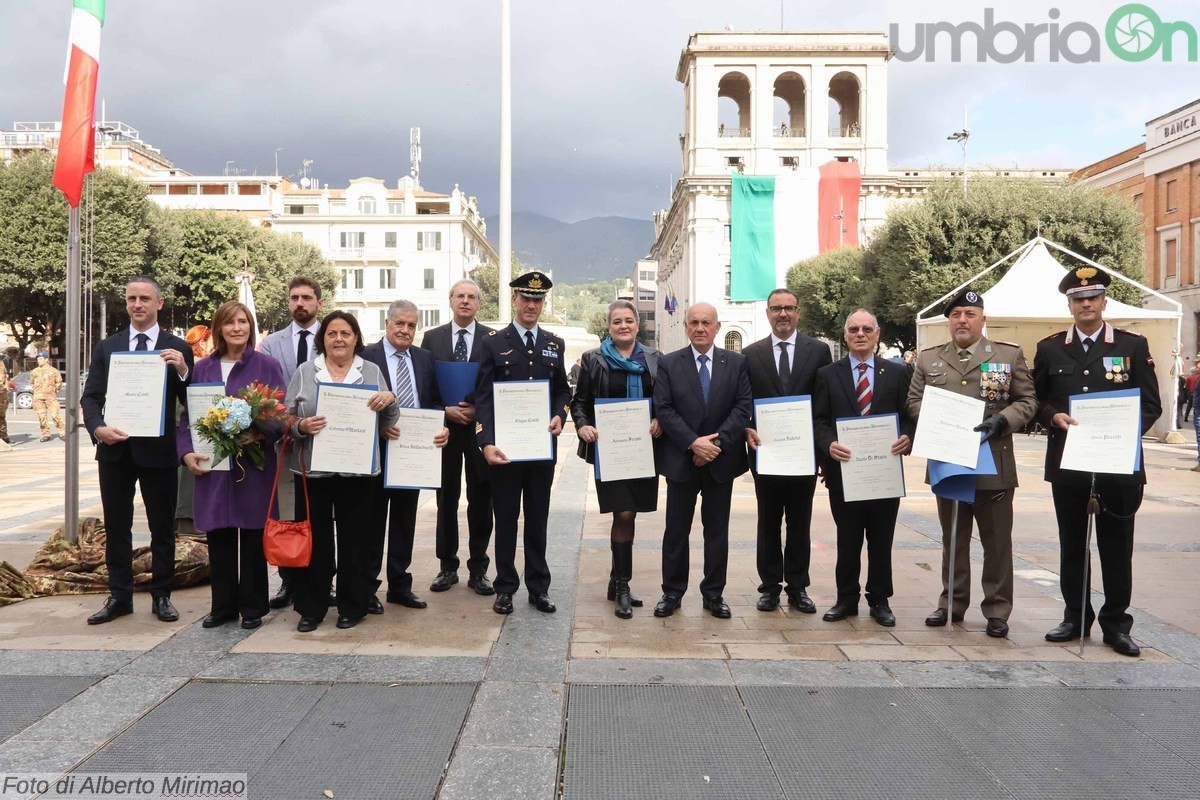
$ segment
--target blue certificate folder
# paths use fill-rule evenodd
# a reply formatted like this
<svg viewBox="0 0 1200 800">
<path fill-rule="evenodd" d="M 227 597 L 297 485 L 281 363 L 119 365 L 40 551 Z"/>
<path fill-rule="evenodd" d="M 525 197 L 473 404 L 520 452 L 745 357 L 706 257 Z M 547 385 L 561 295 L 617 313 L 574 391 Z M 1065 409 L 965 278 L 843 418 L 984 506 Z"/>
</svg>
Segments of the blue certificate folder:
<svg viewBox="0 0 1200 800">
<path fill-rule="evenodd" d="M 473 362 L 436 361 L 434 366 L 438 389 L 445 406 L 456 406 L 473 392 L 478 371 L 478 362 Z"/>
<path fill-rule="evenodd" d="M 327 385 L 344 389 L 363 392 L 363 403 L 365 407 L 370 396 L 379 391 L 379 387 L 375 385 L 365 385 L 317 382 L 316 388 L 315 407 L 314 415 L 319 415 L 320 407 L 320 395 L 322 386 Z M 371 471 L 373 475 L 379 469 L 378 454 L 375 448 L 373 448 Z M 379 416 L 375 413 L 374 420 L 377 437 L 378 433 Z"/>
<path fill-rule="evenodd" d="M 1093 394 L 1083 394 L 1073 395 L 1068 398 L 1071 411 L 1067 412 L 1074 417 L 1073 408 L 1075 402 L 1103 397 L 1137 397 L 1140 403 L 1140 389 L 1134 388 L 1123 390 L 1118 390 Z M 1134 472 L 1141 470 L 1142 455 L 1140 428 L 1133 439 L 1136 450 L 1134 465 Z"/>
<path fill-rule="evenodd" d="M 599 442 L 594 443 L 594 476 L 596 480 L 604 480 L 600 471 Z M 636 402 L 640 398 L 595 398 L 594 404 L 601 404 L 621 402 Z M 650 414 L 653 420 L 652 402 L 651 398 L 641 398 L 641 401 L 650 406 Z M 607 480 L 616 480 L 620 478 L 610 478 Z"/>
<path fill-rule="evenodd" d="M 931 488 L 934 494 L 945 499 L 967 502 L 974 502 L 977 476 L 998 474 L 990 446 L 987 442 L 981 442 L 976 468 L 972 469 L 956 464 L 929 459 L 927 463 Z"/>
</svg>

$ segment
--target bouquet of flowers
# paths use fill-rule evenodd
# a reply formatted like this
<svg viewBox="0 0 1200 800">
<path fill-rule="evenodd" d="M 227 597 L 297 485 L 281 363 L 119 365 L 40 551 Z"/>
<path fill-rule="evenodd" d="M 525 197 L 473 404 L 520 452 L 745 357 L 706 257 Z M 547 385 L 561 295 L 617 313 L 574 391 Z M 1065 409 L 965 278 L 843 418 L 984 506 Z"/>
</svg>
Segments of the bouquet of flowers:
<svg viewBox="0 0 1200 800">
<path fill-rule="evenodd" d="M 214 396 L 212 405 L 202 417 L 193 423 L 193 427 L 203 439 L 214 446 L 214 464 L 230 456 L 240 465 L 240 458 L 246 455 L 259 470 L 264 469 L 265 459 L 262 443 L 269 428 L 287 419 L 286 409 L 281 401 L 285 396 L 284 392 L 255 381 L 239 392 L 237 396 Z"/>
</svg>

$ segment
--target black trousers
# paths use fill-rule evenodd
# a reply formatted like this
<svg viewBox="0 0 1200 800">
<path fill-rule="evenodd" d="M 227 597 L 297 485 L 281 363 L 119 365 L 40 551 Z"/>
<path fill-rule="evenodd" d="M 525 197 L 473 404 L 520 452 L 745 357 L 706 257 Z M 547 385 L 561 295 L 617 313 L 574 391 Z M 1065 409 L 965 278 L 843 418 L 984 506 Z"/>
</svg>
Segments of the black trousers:
<svg viewBox="0 0 1200 800">
<path fill-rule="evenodd" d="M 1133 620 L 1127 611 L 1131 601 L 1134 516 L 1140 504 L 1143 492 L 1143 486 L 1101 486 L 1096 489 L 1101 505 L 1101 512 L 1096 519 L 1094 538 L 1099 555 L 1104 587 L 1105 600 L 1098 617 L 1102 630 L 1108 633 L 1130 633 Z M 1055 483 L 1051 486 L 1058 526 L 1060 547 L 1060 585 L 1065 604 L 1064 621 L 1079 624 L 1083 616 L 1083 628 L 1088 629 L 1097 617 L 1091 603 L 1091 571 L 1088 572 L 1086 615 L 1080 613 L 1084 589 L 1084 548 L 1086 540 L 1088 485 L 1066 486 Z"/>
<path fill-rule="evenodd" d="M 758 513 L 757 542 L 757 564 L 760 581 L 758 590 L 778 596 L 785 582 L 789 596 L 797 595 L 810 584 L 811 538 L 810 532 L 813 500 L 817 477 L 794 477 L 756 475 L 754 475 Z M 786 544 L 782 539 L 786 520 Z"/>
<path fill-rule="evenodd" d="M 177 479 L 175 467 L 155 468 L 137 466 L 128 448 L 124 448 L 123 458 L 116 462 L 98 461 L 98 472 L 106 536 L 106 558 L 111 596 L 118 601 L 132 601 L 134 582 L 132 559 L 132 530 L 135 487 L 140 489 L 151 536 L 152 572 L 150 591 L 154 598 L 170 596 L 175 569 L 175 509 L 177 498 Z"/>
<path fill-rule="evenodd" d="M 442 570 L 456 571 L 461 563 L 458 556 L 459 540 L 458 506 L 462 492 L 463 473 L 465 466 L 468 533 L 468 553 L 467 568 L 471 575 L 485 575 L 491 562 L 487 551 L 491 539 L 493 524 L 491 493 L 487 465 L 475 441 L 473 427 L 450 425 L 450 439 L 443 451 L 441 487 L 437 492 L 436 554 Z"/>
<path fill-rule="evenodd" d="M 728 554 L 728 529 L 732 490 L 732 482 L 719 482 L 713 479 L 707 468 L 694 468 L 692 479 L 681 482 L 667 480 L 666 521 L 662 551 L 662 592 L 682 598 L 688 587 L 690 566 L 689 553 L 689 539 L 698 495 L 702 496 L 701 508 L 704 548 L 703 577 L 700 583 L 702 597 L 713 598 L 722 596 L 727 580 Z"/>
<path fill-rule="evenodd" d="M 268 612 L 268 588 L 267 565 L 263 548 L 263 529 L 220 528 L 207 532 L 211 579 L 211 614 L 228 618 L 239 614 L 244 619 L 260 618 Z"/>
<path fill-rule="evenodd" d="M 412 576 L 410 572 L 415 534 L 415 525 L 420 491 L 416 489 L 388 489 L 383 486 L 383 474 L 375 477 L 371 505 L 371 516 L 365 546 L 366 571 L 370 593 L 375 593 L 381 585 L 379 577 L 383 569 L 384 547 L 385 537 L 387 544 L 386 571 L 389 595 L 409 592 L 412 588 Z"/>
<path fill-rule="evenodd" d="M 837 558 L 835 570 L 838 602 L 857 606 L 860 595 L 861 554 L 864 537 L 867 545 L 867 561 L 866 600 L 871 605 L 887 603 L 893 592 L 891 551 L 900 502 L 899 498 L 851 502 L 844 501 L 841 487 L 836 485 L 829 488 L 830 509 L 837 528 Z"/>
<path fill-rule="evenodd" d="M 330 476 L 308 479 L 309 504 L 307 511 L 313 534 L 312 556 L 308 567 L 297 570 L 292 578 L 295 594 L 294 605 L 300 616 L 323 620 L 328 610 L 328 595 L 334 575 L 335 523 L 336 518 L 337 596 L 338 614 L 357 619 L 365 616 L 370 589 L 365 550 L 370 520 L 372 489 L 375 478 L 371 476 Z"/>
<path fill-rule="evenodd" d="M 548 511 L 555 465 L 553 460 L 493 465 L 489 467 L 495 523 L 495 558 L 497 571 L 494 586 L 498 593 L 514 594 L 522 583 L 516 568 L 517 523 L 523 507 L 524 582 L 531 595 L 547 593 L 552 582 L 546 556 Z"/>
</svg>

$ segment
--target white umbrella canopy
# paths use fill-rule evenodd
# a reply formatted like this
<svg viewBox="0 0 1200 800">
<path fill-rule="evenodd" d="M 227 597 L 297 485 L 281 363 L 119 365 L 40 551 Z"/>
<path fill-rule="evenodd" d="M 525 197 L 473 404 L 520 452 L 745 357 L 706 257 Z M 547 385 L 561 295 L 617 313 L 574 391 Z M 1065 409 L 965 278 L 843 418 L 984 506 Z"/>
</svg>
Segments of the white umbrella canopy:
<svg viewBox="0 0 1200 800">
<path fill-rule="evenodd" d="M 238 300 L 249 309 L 251 317 L 251 322 L 256 333 L 259 333 L 252 283 L 255 276 L 253 272 L 243 271 L 236 274 L 235 278 L 238 288 Z"/>
</svg>

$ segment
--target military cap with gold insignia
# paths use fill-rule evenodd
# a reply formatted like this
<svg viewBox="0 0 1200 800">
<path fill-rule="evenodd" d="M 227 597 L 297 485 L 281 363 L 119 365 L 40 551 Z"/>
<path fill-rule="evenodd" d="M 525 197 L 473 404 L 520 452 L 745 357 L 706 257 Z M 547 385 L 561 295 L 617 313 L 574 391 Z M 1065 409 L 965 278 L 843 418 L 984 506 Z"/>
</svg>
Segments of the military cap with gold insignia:
<svg viewBox="0 0 1200 800">
<path fill-rule="evenodd" d="M 1105 271 L 1091 266 L 1082 266 L 1068 271 L 1058 286 L 1059 291 L 1069 298 L 1084 298 L 1093 297 L 1105 294 L 1105 289 L 1112 281 L 1111 275 Z"/>
<path fill-rule="evenodd" d="M 532 271 L 522 275 L 511 281 L 509 285 L 516 293 L 529 298 L 544 298 L 553 286 L 552 280 L 546 275 L 538 271 Z"/>
<path fill-rule="evenodd" d="M 959 292 L 955 297 L 950 300 L 944 310 L 944 316 L 948 318 L 951 312 L 954 308 L 966 306 L 976 307 L 982 310 L 984 306 L 982 295 L 968 287 Z"/>
</svg>

